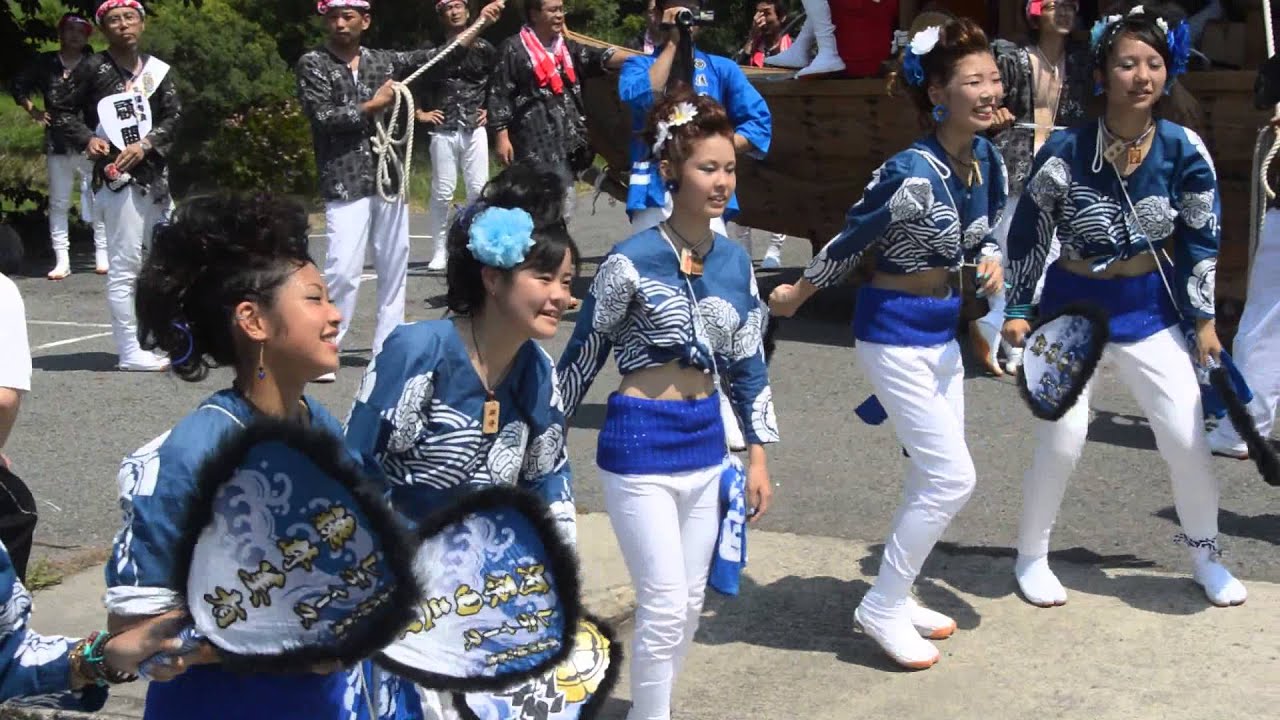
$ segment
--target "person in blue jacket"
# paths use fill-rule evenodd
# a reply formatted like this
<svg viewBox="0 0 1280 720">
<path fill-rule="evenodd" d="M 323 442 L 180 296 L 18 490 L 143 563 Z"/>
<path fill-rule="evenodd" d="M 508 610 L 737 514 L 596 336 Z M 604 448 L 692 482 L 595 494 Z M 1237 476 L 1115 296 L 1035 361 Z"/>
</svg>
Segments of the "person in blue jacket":
<svg viewBox="0 0 1280 720">
<path fill-rule="evenodd" d="M 1094 26 L 1092 38 L 1094 76 L 1107 104 L 1102 118 L 1052 135 L 1036 156 L 1026 190 L 1018 204 L 1008 239 L 1010 283 L 1003 332 L 1010 345 L 1021 346 L 1029 328 L 1037 279 L 1045 277 L 1037 313 L 1044 318 L 1080 301 L 1102 308 L 1108 314 L 1109 338 L 1103 357 L 1114 359 L 1120 377 L 1146 414 L 1158 448 L 1169 467 L 1180 530 L 1174 540 L 1187 548 L 1194 579 L 1214 606 L 1244 604 L 1247 588 L 1219 562 L 1218 531 L 1219 491 L 1204 430 L 1203 400 L 1194 364 L 1204 367 L 1223 350 L 1215 325 L 1215 276 L 1221 229 L 1221 200 L 1215 168 L 1204 142 L 1193 130 L 1153 116 L 1158 103 L 1187 64 L 1190 47 L 1186 23 L 1170 27 L 1166 20 L 1140 6 L 1123 16 L 1106 16 Z M 1067 592 L 1048 565 L 1050 535 L 1071 473 L 1088 438 L 1090 383 L 1067 413 L 1056 422 L 1037 421 L 1035 455 L 1025 476 L 1015 572 L 1021 593 L 1030 604 L 1047 607 L 1065 604 Z M 1050 265 L 1047 260 L 1055 232 L 1062 254 Z"/>
<path fill-rule="evenodd" d="M 554 362 L 538 342 L 554 337 L 570 300 L 570 285 L 576 273 L 578 250 L 567 230 L 563 201 L 565 190 L 563 175 L 553 166 L 516 162 L 487 183 L 478 201 L 463 211 L 450 229 L 446 271 L 448 308 L 452 317 L 406 324 L 395 329 L 367 369 L 347 424 L 347 442 L 388 482 L 393 508 L 413 525 L 471 493 L 496 485 L 522 487 L 543 499 L 563 539 L 576 542 L 576 517 L 571 473 L 566 449 L 567 427 Z M 452 717 L 453 704 L 446 693 L 423 692 L 429 716 Z"/>
<path fill-rule="evenodd" d="M 627 210 L 635 232 L 656 226 L 671 216 L 673 204 L 670 189 L 659 173 L 659 163 L 653 151 L 642 139 L 650 110 L 666 90 L 677 52 L 679 34 L 674 24 L 676 15 L 680 10 L 696 7 L 696 0 L 658 0 L 656 11 L 661 13 L 663 26 L 669 28 L 664 45 L 657 54 L 632 56 L 623 65 L 619 80 L 619 96 L 630 108 L 634 133 L 631 145 L 632 168 L 627 203 Z M 763 98 L 731 59 L 706 53 L 694 47 L 693 91 L 700 95 L 708 95 L 724 107 L 734 128 L 733 144 L 737 153 L 763 157 L 769 150 L 772 134 L 772 122 L 770 112 Z M 728 234 L 724 223 L 737 215 L 738 205 L 734 195 L 729 201 L 723 216 L 712 220 L 712 229 L 724 235 Z"/>
<path fill-rule="evenodd" d="M 138 664 L 158 653 L 177 653 L 183 643 L 176 636 L 184 621 L 184 613 L 178 611 L 148 619 L 121 634 L 95 633 L 84 639 L 42 635 L 29 628 L 33 597 L 20 580 L 6 548 L 0 542 L 0 702 L 15 698 L 60 693 L 70 690 L 77 694 L 79 709 L 90 712 L 99 710 L 107 699 L 107 685 L 135 681 Z M 175 657 L 155 666 L 149 678 L 159 681 L 170 680 L 185 671 L 185 658 Z"/>
<path fill-rule="evenodd" d="M 329 298 L 323 277 L 308 253 L 308 214 L 302 204 L 266 194 L 254 196 L 223 194 L 195 198 L 181 205 L 169 224 L 159 227 L 138 279 L 137 306 L 140 345 L 164 350 L 173 359 L 172 370 L 183 380 L 200 381 L 216 366 L 234 369 L 232 385 L 209 396 L 174 426 L 125 459 L 118 477 L 123 526 L 116 537 L 106 571 L 109 629 L 125 629 L 146 618 L 186 604 L 174 576 L 179 540 L 188 529 L 180 526 L 196 496 L 198 470 L 224 437 L 262 416 L 293 421 L 332 434 L 334 444 L 343 444 L 342 424 L 303 391 L 309 380 L 337 369 L 340 313 Z M 144 720 L 416 720 L 422 711 L 414 687 L 364 662 L 350 670 L 322 665 L 305 674 L 238 674 L 223 669 L 210 645 L 189 656 L 190 670 L 172 681 L 148 687 Z"/>
<path fill-rule="evenodd" d="M 978 476 L 965 439 L 964 365 L 956 335 L 961 299 L 948 284 L 952 273 L 964 266 L 976 266 L 980 296 L 1002 287 L 1001 253 L 991 231 L 999 222 L 1007 197 L 1006 171 L 999 151 L 982 134 L 990 127 L 1005 90 L 985 33 L 972 20 L 962 19 L 917 31 L 903 57 L 901 75 L 918 110 L 934 131 L 892 157 L 874 172 L 860 200 L 849 209 L 844 228 L 813 259 L 796 285 L 781 285 L 771 294 L 770 307 L 778 315 L 789 317 L 820 288 L 837 285 L 868 251 L 875 253 L 875 275 L 859 289 L 853 325 L 857 354 L 908 458 L 904 498 L 887 539 L 878 577 L 855 611 L 855 622 L 900 665 L 917 670 L 933 666 L 941 655 L 928 640 L 946 638 L 956 630 L 955 620 L 917 604 L 909 591 L 937 541 L 972 494 Z"/>
</svg>

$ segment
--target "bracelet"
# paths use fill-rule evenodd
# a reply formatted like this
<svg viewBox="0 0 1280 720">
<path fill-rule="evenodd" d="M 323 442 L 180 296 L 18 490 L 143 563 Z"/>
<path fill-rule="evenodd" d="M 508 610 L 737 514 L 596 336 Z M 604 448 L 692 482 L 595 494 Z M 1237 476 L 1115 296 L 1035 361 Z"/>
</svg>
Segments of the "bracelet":
<svg viewBox="0 0 1280 720">
<path fill-rule="evenodd" d="M 80 684 L 88 686 L 93 685 L 102 686 L 106 683 L 94 675 L 86 666 L 84 660 L 84 653 L 89 644 L 89 639 L 82 639 L 74 644 L 68 654 L 71 675 L 75 679 L 82 680 Z"/>
<path fill-rule="evenodd" d="M 99 684 L 119 684 L 132 682 L 137 680 L 138 676 L 120 672 L 113 670 L 106 665 L 105 650 L 107 643 L 115 636 L 110 632 L 95 632 L 83 642 L 88 644 L 80 650 L 83 664 L 87 671 L 87 677 L 91 677 Z"/>
</svg>

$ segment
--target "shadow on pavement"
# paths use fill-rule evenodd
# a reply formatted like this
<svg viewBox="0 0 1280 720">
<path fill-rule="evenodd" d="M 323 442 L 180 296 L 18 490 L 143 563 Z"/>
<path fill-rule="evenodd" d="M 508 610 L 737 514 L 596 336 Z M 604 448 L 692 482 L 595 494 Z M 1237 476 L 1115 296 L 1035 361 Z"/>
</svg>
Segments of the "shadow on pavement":
<svg viewBox="0 0 1280 720">
<path fill-rule="evenodd" d="M 873 640 L 853 631 L 853 612 L 858 601 L 870 586 L 863 580 L 845 580 L 828 576 L 809 577 L 789 576 L 767 585 L 760 585 L 744 574 L 739 597 L 729 598 L 708 591 L 704 615 L 696 637 L 698 644 L 709 645 L 740 643 L 775 649 L 830 653 L 839 661 L 888 672 L 903 670 L 887 658 Z"/>
<path fill-rule="evenodd" d="M 78 353 L 45 355 L 33 357 L 32 364 L 34 369 L 52 372 L 79 371 L 91 371 L 95 372 L 116 371 L 117 367 L 117 357 L 114 353 L 100 352 L 82 352 Z"/>
<path fill-rule="evenodd" d="M 1126 574 L 1126 570 L 1148 570 L 1157 566 L 1154 561 L 1129 554 L 1102 555 L 1081 546 L 1050 552 L 1051 565 L 1063 584 L 1071 592 L 1115 598 L 1138 610 L 1170 615 L 1191 615 L 1211 608 L 1200 587 L 1189 577 L 1145 574 Z M 993 599 L 999 599 L 1018 592 L 1013 571 L 1015 551 L 1007 547 L 969 546 L 941 542 L 926 562 L 916 586 L 918 597 L 928 606 L 953 616 L 960 628 L 973 629 L 981 619 L 976 613 L 966 616 L 973 609 L 963 599 L 931 581 L 940 581 L 964 594 Z M 878 569 L 883 546 L 877 545 L 860 561 L 863 575 L 873 576 Z"/>
<path fill-rule="evenodd" d="M 1219 514 L 1219 529 L 1220 533 L 1236 537 L 1258 540 L 1280 546 L 1280 514 L 1263 514 L 1252 516 L 1243 515 L 1227 510 L 1221 510 Z M 1178 520 L 1175 508 L 1171 506 L 1156 512 L 1156 516 L 1176 523 Z"/>
</svg>

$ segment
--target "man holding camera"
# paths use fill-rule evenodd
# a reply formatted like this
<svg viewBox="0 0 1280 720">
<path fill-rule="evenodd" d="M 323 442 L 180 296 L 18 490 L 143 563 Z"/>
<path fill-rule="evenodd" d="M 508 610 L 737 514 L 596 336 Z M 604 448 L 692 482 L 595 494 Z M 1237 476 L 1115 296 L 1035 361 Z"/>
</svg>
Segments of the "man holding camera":
<svg viewBox="0 0 1280 720">
<path fill-rule="evenodd" d="M 626 208 L 636 232 L 658 225 L 671 215 L 672 200 L 658 171 L 658 163 L 652 161 L 651 150 L 641 138 L 647 114 L 659 94 L 666 92 L 672 78 L 673 68 L 680 64 L 677 57 L 682 33 L 688 33 L 688 44 L 692 50 L 691 82 L 695 93 L 712 97 L 724 106 L 735 127 L 734 143 L 736 151 L 762 157 L 767 153 L 771 142 L 771 115 L 765 102 L 740 69 L 731 59 L 702 52 L 692 45 L 701 25 L 711 21 L 711 15 L 700 0 L 658 0 L 656 6 L 661 14 L 662 27 L 666 32 L 665 44 L 656 55 L 631 57 L 623 66 L 619 83 L 619 96 L 631 109 L 633 133 L 631 144 L 632 172 Z M 735 196 L 730 199 L 724 218 L 713 220 L 713 230 L 728 236 L 724 222 L 738 213 L 738 204 Z M 676 83 L 684 82 L 677 74 Z"/>
</svg>

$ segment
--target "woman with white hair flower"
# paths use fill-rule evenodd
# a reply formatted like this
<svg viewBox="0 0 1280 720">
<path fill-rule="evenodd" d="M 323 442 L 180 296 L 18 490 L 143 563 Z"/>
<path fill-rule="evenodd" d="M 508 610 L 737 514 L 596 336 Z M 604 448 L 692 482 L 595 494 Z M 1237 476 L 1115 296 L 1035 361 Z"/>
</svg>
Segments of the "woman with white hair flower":
<svg viewBox="0 0 1280 720">
<path fill-rule="evenodd" d="M 981 135 L 992 125 L 1003 94 L 1000 75 L 983 31 L 969 19 L 961 19 L 917 32 L 903 56 L 902 71 L 910 96 L 933 131 L 883 164 L 873 175 L 861 199 L 849 210 L 844 229 L 813 259 L 797 285 L 779 285 L 769 300 L 774 313 L 789 317 L 820 288 L 836 285 L 868 250 L 876 252 L 876 271 L 870 283 L 859 289 L 853 326 L 857 353 L 880 401 L 864 404 L 892 421 L 897 437 L 909 456 L 903 503 L 892 525 L 876 581 L 855 612 L 855 622 L 897 663 L 911 669 L 927 669 L 940 659 L 936 647 L 927 640 L 947 638 L 957 627 L 953 619 L 918 605 L 909 592 L 929 553 L 973 491 L 977 474 L 964 438 L 963 355 L 955 338 L 961 299 L 949 286 L 950 275 L 964 265 L 976 266 L 980 294 L 991 294 L 1002 285 L 1001 255 L 990 230 L 997 225 L 1007 196 L 1004 165 L 994 145 Z"/>
<path fill-rule="evenodd" d="M 614 347 L 622 383 L 609 399 L 597 450 L 606 506 L 637 594 L 636 629 L 630 657 L 633 705 L 627 720 L 669 720 L 673 684 L 696 631 L 714 555 L 725 560 L 732 538 L 716 543 L 722 526 L 740 535 L 745 512 L 720 505 L 722 478 L 740 479 L 729 456 L 718 388 L 721 372 L 728 381 L 730 404 L 743 421 L 750 462 L 744 494 L 757 520 L 767 510 L 771 492 L 764 445 L 779 440 L 762 344 L 767 313 L 757 293 L 749 255 L 710 224 L 724 212 L 735 186 L 734 128 L 724 108 L 710 97 L 679 93 L 665 96 L 652 108 L 645 134 L 673 200 L 672 216 L 657 226 L 640 231 L 614 247 L 599 268 L 558 367 L 566 409 L 572 416 Z"/>
<path fill-rule="evenodd" d="M 1138 5 L 1126 15 L 1102 18 L 1092 29 L 1095 93 L 1106 97 L 1106 110 L 1101 119 L 1052 135 L 1039 152 L 1009 232 L 1010 287 L 1003 333 L 1010 345 L 1021 346 L 1036 308 L 1031 305 L 1037 278 L 1045 277 L 1037 314 L 1047 317 L 1073 304 L 1087 302 L 1107 311 L 1110 339 L 1104 351 L 1147 416 L 1161 454 L 1168 462 L 1181 531 L 1174 540 L 1187 547 L 1194 578 L 1214 606 L 1240 605 L 1247 598 L 1244 586 L 1217 560 L 1219 492 L 1204 431 L 1202 395 L 1195 367 L 1221 361 L 1222 346 L 1215 329 L 1214 283 L 1220 234 L 1221 206 L 1214 166 L 1202 139 L 1190 129 L 1152 116 L 1175 77 L 1185 71 L 1191 47 L 1186 23 L 1173 25 Z M 1047 607 L 1066 603 L 1066 591 L 1048 565 L 1049 537 L 1070 475 L 1087 440 L 1090 385 L 1086 385 L 1074 406 L 1057 422 L 1037 421 L 1035 455 L 1023 481 L 1023 506 L 1014 572 L 1023 595 L 1031 604 Z M 1054 232 L 1061 246 L 1061 257 L 1044 271 Z"/>
</svg>

